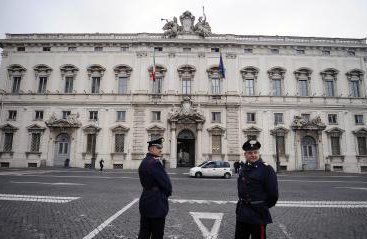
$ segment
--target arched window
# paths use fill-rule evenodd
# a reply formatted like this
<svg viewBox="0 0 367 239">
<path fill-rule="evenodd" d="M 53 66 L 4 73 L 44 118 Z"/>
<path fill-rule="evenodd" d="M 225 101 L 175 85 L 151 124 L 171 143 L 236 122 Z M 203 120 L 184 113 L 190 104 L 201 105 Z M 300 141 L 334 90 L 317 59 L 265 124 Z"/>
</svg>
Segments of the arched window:
<svg viewBox="0 0 367 239">
<path fill-rule="evenodd" d="M 72 93 L 74 89 L 74 81 L 76 78 L 77 74 L 79 70 L 76 66 L 69 64 L 67 64 L 60 67 L 60 68 L 62 79 L 63 80 L 65 81 L 64 88 L 64 93 Z"/>
<path fill-rule="evenodd" d="M 246 96 L 251 96 L 255 95 L 255 87 L 257 79 L 258 74 L 259 72 L 258 68 L 250 66 L 248 67 L 246 67 L 241 70 L 240 70 L 243 80 L 243 92 L 244 92 Z"/>
<path fill-rule="evenodd" d="M 161 94 L 163 90 L 163 81 L 167 70 L 164 66 L 158 65 L 156 65 L 155 68 L 155 77 L 151 77 L 151 90 L 152 94 Z M 153 74 L 153 66 L 152 66 L 148 68 L 149 76 L 152 76 Z"/>
<path fill-rule="evenodd" d="M 183 95 L 191 95 L 192 93 L 192 85 L 194 77 L 196 70 L 194 66 L 188 65 L 182 65 L 177 69 L 181 83 L 181 91 Z"/>
<path fill-rule="evenodd" d="M 97 94 L 101 92 L 101 80 L 103 76 L 106 69 L 103 66 L 95 64 L 94 65 L 90 65 L 87 69 L 88 76 L 91 81 L 91 93 L 93 94 Z"/>
<path fill-rule="evenodd" d="M 117 89 L 118 94 L 127 94 L 128 92 L 128 85 L 132 70 L 133 70 L 130 66 L 124 65 L 120 64 L 122 65 L 118 65 L 113 68 L 115 74 L 115 78 L 118 83 L 118 91 Z"/>
<path fill-rule="evenodd" d="M 364 73 L 363 71 L 358 69 L 354 69 L 346 73 L 347 78 L 349 82 L 350 92 L 350 96 L 353 97 L 363 97 L 362 93 L 363 85 L 362 87 L 363 81 L 362 81 Z"/>
<path fill-rule="evenodd" d="M 272 88 L 272 92 L 271 95 L 276 96 L 282 96 L 284 93 L 284 76 L 286 71 L 284 68 L 278 67 L 274 67 L 267 71 L 269 77 Z"/>
<path fill-rule="evenodd" d="M 336 89 L 336 85 L 337 75 L 339 71 L 335 69 L 331 68 L 328 68 L 321 72 L 320 72 L 322 79 L 324 82 L 325 93 L 324 93 L 326 97 L 335 97 L 337 94 Z"/>
<path fill-rule="evenodd" d="M 303 97 L 310 96 L 310 82 L 311 78 L 312 70 L 307 68 L 301 68 L 295 71 L 294 72 L 298 87 L 298 95 Z"/>
<path fill-rule="evenodd" d="M 38 93 L 40 94 L 47 93 L 47 83 L 50 75 L 53 69 L 48 66 L 43 64 L 38 64 L 40 65 L 37 65 L 33 68 L 35 73 L 35 77 L 38 82 L 39 82 L 37 92 Z"/>
<path fill-rule="evenodd" d="M 13 64 L 13 65 L 8 66 L 8 72 L 9 78 L 12 82 L 11 91 L 11 93 L 16 93 L 14 94 L 20 93 L 21 89 L 21 82 L 26 70 L 23 66 L 17 64 Z"/>
</svg>

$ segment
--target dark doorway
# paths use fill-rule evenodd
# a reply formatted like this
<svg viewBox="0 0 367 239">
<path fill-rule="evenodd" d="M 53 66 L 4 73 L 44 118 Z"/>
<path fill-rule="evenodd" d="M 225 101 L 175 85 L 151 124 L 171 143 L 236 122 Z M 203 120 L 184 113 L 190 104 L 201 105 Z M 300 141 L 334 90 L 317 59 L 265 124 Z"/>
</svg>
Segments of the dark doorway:
<svg viewBox="0 0 367 239">
<path fill-rule="evenodd" d="M 189 130 L 184 130 L 179 133 L 177 140 L 177 167 L 193 167 L 195 164 L 195 138 L 193 133 Z"/>
</svg>

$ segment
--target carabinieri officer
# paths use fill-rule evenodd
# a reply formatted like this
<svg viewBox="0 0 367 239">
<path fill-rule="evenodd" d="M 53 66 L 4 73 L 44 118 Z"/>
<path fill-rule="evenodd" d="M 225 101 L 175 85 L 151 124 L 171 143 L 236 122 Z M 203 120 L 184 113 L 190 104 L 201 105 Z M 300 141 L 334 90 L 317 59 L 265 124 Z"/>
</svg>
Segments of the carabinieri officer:
<svg viewBox="0 0 367 239">
<path fill-rule="evenodd" d="M 261 144 L 256 140 L 248 140 L 243 145 L 244 155 L 246 159 L 246 164 L 241 168 L 237 182 L 239 200 L 236 209 L 236 222 L 235 239 L 247 239 L 251 236 L 252 239 L 266 239 L 266 225 L 273 222 L 270 214 L 269 209 L 275 205 L 278 199 L 278 188 L 277 177 L 272 167 L 263 161 L 260 157 L 259 151 Z"/>
<path fill-rule="evenodd" d="M 140 224 L 139 239 L 162 239 L 164 234 L 165 220 L 169 210 L 168 198 L 172 193 L 172 185 L 169 177 L 160 161 L 160 156 L 161 158 L 164 138 L 160 138 L 154 140 L 148 141 L 148 151 L 139 168 L 139 176 L 143 191 L 140 198 L 139 205 L 139 210 L 141 215 Z"/>
</svg>

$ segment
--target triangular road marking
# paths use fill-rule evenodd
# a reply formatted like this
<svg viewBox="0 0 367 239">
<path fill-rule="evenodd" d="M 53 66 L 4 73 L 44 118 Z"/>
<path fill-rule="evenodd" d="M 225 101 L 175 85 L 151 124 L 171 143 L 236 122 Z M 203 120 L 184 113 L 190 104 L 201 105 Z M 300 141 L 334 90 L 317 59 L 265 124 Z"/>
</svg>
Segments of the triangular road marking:
<svg viewBox="0 0 367 239">
<path fill-rule="evenodd" d="M 218 237 L 218 233 L 223 216 L 223 213 L 218 213 L 200 212 L 190 212 L 191 215 L 201 231 L 205 239 L 215 239 Z M 201 221 L 201 219 L 213 219 L 215 220 L 213 225 L 210 231 L 208 229 Z"/>
</svg>

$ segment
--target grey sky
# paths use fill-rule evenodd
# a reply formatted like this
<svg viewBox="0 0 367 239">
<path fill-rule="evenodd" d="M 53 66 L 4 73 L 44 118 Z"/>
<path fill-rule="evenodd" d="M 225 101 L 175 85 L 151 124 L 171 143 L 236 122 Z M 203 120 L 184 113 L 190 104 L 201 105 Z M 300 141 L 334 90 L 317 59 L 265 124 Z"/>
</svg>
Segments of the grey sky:
<svg viewBox="0 0 367 239">
<path fill-rule="evenodd" d="M 148 32 L 156 33 L 163 32 L 161 18 L 168 18 L 179 17 L 184 11 L 189 10 L 197 18 L 202 15 L 202 6 L 205 6 L 205 12 L 213 33 L 229 33 L 243 35 L 278 35 L 328 37 L 361 38 L 367 37 L 367 0 L 362 0 L 0 0 L 0 38 L 4 38 L 6 33 L 87 33 L 104 32 L 123 33 Z"/>
</svg>

